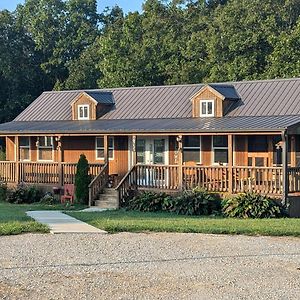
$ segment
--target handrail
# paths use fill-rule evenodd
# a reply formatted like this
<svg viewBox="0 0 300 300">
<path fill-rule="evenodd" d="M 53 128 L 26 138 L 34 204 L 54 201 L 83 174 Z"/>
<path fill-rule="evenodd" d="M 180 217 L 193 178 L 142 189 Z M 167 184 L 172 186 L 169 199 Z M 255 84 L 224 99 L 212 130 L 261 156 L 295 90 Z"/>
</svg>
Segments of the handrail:
<svg viewBox="0 0 300 300">
<path fill-rule="evenodd" d="M 132 171 L 134 170 L 136 166 L 135 165 L 131 167 L 131 168 L 125 175 L 119 183 L 118 185 L 115 189 L 115 190 L 119 190 L 119 189 L 124 182 Z"/>
<path fill-rule="evenodd" d="M 91 206 L 92 202 L 99 193 L 106 185 L 108 181 L 108 163 L 106 163 L 103 167 L 100 172 L 91 182 L 88 187 L 89 187 L 89 206 Z"/>
</svg>

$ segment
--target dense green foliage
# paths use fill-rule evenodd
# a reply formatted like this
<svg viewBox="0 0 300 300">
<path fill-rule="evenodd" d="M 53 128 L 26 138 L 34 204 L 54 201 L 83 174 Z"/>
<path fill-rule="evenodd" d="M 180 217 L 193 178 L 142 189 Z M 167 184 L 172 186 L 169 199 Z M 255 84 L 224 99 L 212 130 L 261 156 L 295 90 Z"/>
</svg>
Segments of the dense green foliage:
<svg viewBox="0 0 300 300">
<path fill-rule="evenodd" d="M 77 203 L 86 204 L 88 203 L 89 192 L 89 188 L 88 187 L 91 181 L 91 179 L 89 173 L 89 165 L 85 155 L 81 154 L 78 162 L 75 177 L 75 198 L 77 202 Z"/>
<path fill-rule="evenodd" d="M 222 234 L 235 234 L 258 235 L 285 236 L 300 236 L 300 219 L 292 218 L 270 219 L 241 219 L 233 218 L 211 217 L 188 216 L 169 213 L 130 211 L 119 210 L 113 211 L 96 212 L 92 213 L 88 212 L 68 212 L 69 215 L 88 223 L 96 227 L 112 233 L 117 232 L 143 232 L 147 231 L 160 232 L 182 232 L 199 233 Z"/>
<path fill-rule="evenodd" d="M 44 90 L 154 85 L 207 82 L 299 76 L 300 34 L 300 0 L 212 0 L 208 1 L 182 0 L 144 0 L 143 12 L 135 12 L 125 15 L 119 7 L 114 7 L 98 14 L 96 0 L 26 0 L 23 5 L 19 5 L 15 12 L 0 11 L 0 123 L 11 120 Z"/>
<path fill-rule="evenodd" d="M 146 192 L 142 193 L 131 199 L 128 202 L 126 209 L 131 210 L 135 210 L 145 212 L 160 212 L 158 211 L 174 212 L 178 214 L 191 215 L 217 215 L 221 213 L 221 201 L 205 190 L 197 188 L 189 191 L 184 191 L 176 196 L 171 196 L 164 193 Z"/>
<path fill-rule="evenodd" d="M 224 215 L 228 217 L 247 218 L 276 218 L 281 217 L 285 215 L 284 209 L 270 198 L 264 195 L 252 193 L 247 193 L 243 194 L 240 194 L 229 199 L 224 200 L 223 205 L 223 211 Z"/>
<path fill-rule="evenodd" d="M 43 195 L 42 191 L 36 187 L 34 186 L 28 186 L 24 184 L 20 184 L 15 188 L 11 189 L 7 189 L 7 194 L 6 201 L 10 203 L 19 204 L 29 204 L 39 202 Z"/>
</svg>

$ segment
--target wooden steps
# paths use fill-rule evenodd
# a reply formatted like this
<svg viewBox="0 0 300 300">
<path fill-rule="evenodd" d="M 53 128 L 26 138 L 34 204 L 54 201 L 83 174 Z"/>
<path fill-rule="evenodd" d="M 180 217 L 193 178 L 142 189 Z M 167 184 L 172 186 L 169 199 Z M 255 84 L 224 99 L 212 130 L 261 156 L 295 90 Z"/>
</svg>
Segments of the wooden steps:
<svg viewBox="0 0 300 300">
<path fill-rule="evenodd" d="M 103 192 L 99 195 L 99 199 L 95 200 L 95 206 L 99 208 L 106 209 L 117 209 L 119 208 L 118 193 L 114 188 L 105 188 Z"/>
</svg>

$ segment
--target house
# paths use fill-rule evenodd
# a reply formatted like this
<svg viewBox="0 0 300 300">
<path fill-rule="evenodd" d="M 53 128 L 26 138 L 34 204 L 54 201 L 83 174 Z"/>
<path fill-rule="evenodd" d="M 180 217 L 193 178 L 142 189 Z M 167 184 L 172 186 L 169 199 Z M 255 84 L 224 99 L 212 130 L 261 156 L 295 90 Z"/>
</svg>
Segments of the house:
<svg viewBox="0 0 300 300">
<path fill-rule="evenodd" d="M 61 186 L 74 181 L 76 163 L 81 153 L 85 154 L 90 164 L 90 170 L 93 180 L 90 186 L 90 199 L 91 203 L 96 199 L 99 192 L 110 180 L 115 183 L 121 201 L 130 189 L 142 189 L 175 190 L 201 186 L 211 191 L 230 193 L 252 191 L 279 197 L 286 201 L 289 195 L 297 196 L 300 189 L 300 78 L 292 79 L 232 82 L 228 83 L 123 88 L 90 90 L 62 91 L 45 92 L 12 121 L 0 125 L 0 137 L 5 137 L 6 145 L 6 161 L 0 162 L 0 175 L 3 180 L 11 184 L 22 182 L 33 184 Z"/>
</svg>

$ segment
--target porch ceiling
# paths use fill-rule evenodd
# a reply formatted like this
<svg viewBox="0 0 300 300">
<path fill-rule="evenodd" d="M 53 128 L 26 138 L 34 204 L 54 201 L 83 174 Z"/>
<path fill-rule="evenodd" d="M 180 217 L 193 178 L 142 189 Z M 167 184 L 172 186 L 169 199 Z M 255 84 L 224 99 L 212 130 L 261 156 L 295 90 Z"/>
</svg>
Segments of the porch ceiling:
<svg viewBox="0 0 300 300">
<path fill-rule="evenodd" d="M 126 119 L 83 121 L 16 121 L 0 124 L 0 135 L 25 134 L 112 134 L 157 133 L 200 133 L 249 132 L 269 132 L 280 131 L 300 126 L 300 116 L 293 115 L 291 116 L 266 116 L 207 118 L 188 118 L 166 119 Z"/>
</svg>

